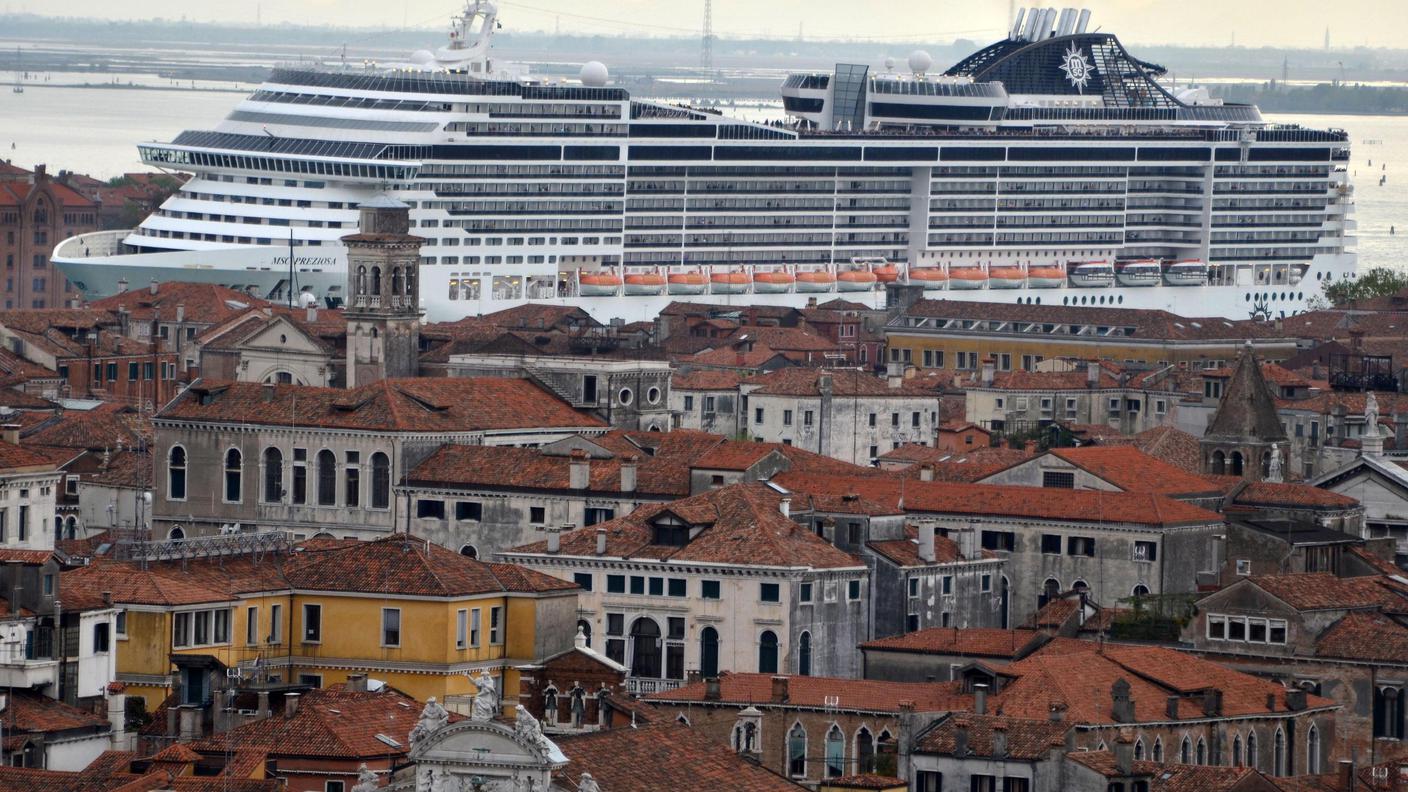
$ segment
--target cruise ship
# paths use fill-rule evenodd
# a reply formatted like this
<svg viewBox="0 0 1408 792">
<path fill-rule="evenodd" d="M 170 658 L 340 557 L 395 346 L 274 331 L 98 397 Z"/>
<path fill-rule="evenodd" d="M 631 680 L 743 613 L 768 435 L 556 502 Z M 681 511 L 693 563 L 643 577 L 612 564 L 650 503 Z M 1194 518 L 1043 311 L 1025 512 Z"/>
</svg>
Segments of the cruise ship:
<svg viewBox="0 0 1408 792">
<path fill-rule="evenodd" d="M 353 232 L 360 203 L 386 193 L 410 205 L 414 232 L 424 238 L 420 302 L 432 320 L 453 320 L 531 301 L 575 303 L 602 320 L 648 320 L 670 301 L 799 305 L 839 297 L 881 308 L 889 283 L 911 284 L 938 298 L 1032 304 L 1148 308 L 1232 318 L 1283 316 L 1302 310 L 1325 281 L 1353 277 L 1356 264 L 1348 136 L 1342 131 L 1271 125 L 1254 106 L 1223 103 L 1199 88 L 1171 86 L 1162 67 L 1135 58 L 1111 33 L 1091 31 L 1089 11 L 1036 8 L 1020 12 L 1008 35 L 940 73 L 923 50 L 880 64 L 838 63 L 832 71 L 788 75 L 780 88 L 785 120 L 759 124 L 688 106 L 630 97 L 597 61 L 582 66 L 579 80 L 536 80 L 524 66 L 499 62 L 491 49 L 499 11 L 488 0 L 471 0 L 453 22 L 448 44 L 391 66 L 279 68 L 212 130 L 185 131 L 169 142 L 138 144 L 147 165 L 195 174 L 182 189 L 133 230 L 85 234 L 63 241 L 52 259 L 89 298 L 154 280 L 215 281 L 272 299 L 339 306 L 344 296 L 346 261 L 340 238 Z"/>
</svg>

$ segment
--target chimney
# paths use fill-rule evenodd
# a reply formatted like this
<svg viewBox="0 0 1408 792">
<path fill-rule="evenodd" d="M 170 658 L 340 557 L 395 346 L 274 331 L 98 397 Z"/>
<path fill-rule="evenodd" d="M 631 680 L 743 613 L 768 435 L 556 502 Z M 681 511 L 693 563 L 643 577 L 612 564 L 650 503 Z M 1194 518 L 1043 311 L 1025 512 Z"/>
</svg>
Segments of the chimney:
<svg viewBox="0 0 1408 792">
<path fill-rule="evenodd" d="M 1133 704 L 1130 694 L 1130 685 L 1125 679 L 1119 678 L 1111 686 L 1112 711 L 1111 716 L 1114 721 L 1120 723 L 1134 723 L 1134 711 Z"/>
<path fill-rule="evenodd" d="M 347 677 L 344 687 L 347 692 L 367 692 L 367 676 L 364 674 L 352 674 Z"/>
<path fill-rule="evenodd" d="M 934 563 L 936 555 L 935 550 L 935 528 L 931 525 L 919 526 L 918 533 L 918 555 L 921 561 L 928 563 Z"/>
<path fill-rule="evenodd" d="M 919 476 L 919 480 L 923 482 L 933 482 L 935 475 L 935 471 L 932 463 L 923 463 L 920 465 Z"/>
<path fill-rule="evenodd" d="M 1008 752 L 1008 743 L 1007 728 L 1006 724 L 1000 723 L 994 723 L 991 728 L 991 748 L 992 758 L 997 759 L 1006 759 Z"/>
<path fill-rule="evenodd" d="M 1285 694 L 1286 708 L 1289 711 L 1296 712 L 1304 710 L 1307 705 L 1307 695 L 1305 690 L 1297 688 L 1293 689 L 1288 689 Z"/>
<path fill-rule="evenodd" d="M 635 455 L 630 455 L 622 460 L 620 468 L 621 481 L 620 486 L 622 493 L 632 493 L 636 491 L 637 487 L 638 457 Z"/>
<path fill-rule="evenodd" d="M 1174 695 L 1167 698 L 1166 705 L 1166 714 L 1169 720 L 1177 720 L 1179 716 L 1179 696 Z"/>
<path fill-rule="evenodd" d="M 1272 712 L 1276 711 L 1276 697 L 1274 693 L 1268 693 L 1266 699 L 1266 707 L 1267 711 Z"/>
<path fill-rule="evenodd" d="M 153 295 L 157 295 L 159 287 L 157 279 L 152 278 L 149 285 L 149 293 Z"/>
<path fill-rule="evenodd" d="M 291 719 L 297 714 L 299 702 L 299 694 L 295 693 L 287 693 L 284 698 L 284 718 Z"/>
<path fill-rule="evenodd" d="M 8 444 L 15 445 L 19 445 L 20 441 L 20 430 L 21 428 L 19 424 L 5 424 L 0 426 L 0 432 L 3 436 L 3 441 Z"/>
<path fill-rule="evenodd" d="M 1063 722 L 1067 707 L 1064 703 L 1057 701 L 1051 701 L 1048 707 L 1048 720 L 1052 722 Z"/>
<path fill-rule="evenodd" d="M 717 701 L 721 699 L 721 685 L 720 680 L 716 677 L 710 677 L 705 680 L 705 692 L 704 699 L 710 701 Z"/>
<path fill-rule="evenodd" d="M 992 386 L 995 374 L 995 362 L 993 358 L 989 357 L 983 360 L 981 374 L 983 386 L 988 387 Z"/>
<path fill-rule="evenodd" d="M 833 380 L 831 374 L 823 374 L 817 377 L 817 384 L 819 395 L 822 400 L 827 400 L 831 398 L 833 394 Z"/>
<path fill-rule="evenodd" d="M 271 403 L 273 402 L 276 389 L 276 384 L 272 382 L 266 382 L 262 384 L 262 399 L 264 403 Z"/>
<path fill-rule="evenodd" d="M 968 756 L 969 752 L 969 743 L 968 722 L 966 718 L 960 717 L 955 719 L 954 728 L 954 756 L 962 758 Z"/>
<path fill-rule="evenodd" d="M 596 529 L 596 554 L 599 556 L 605 555 L 607 550 L 607 530 L 601 526 Z"/>
<path fill-rule="evenodd" d="M 790 518 L 790 511 L 791 497 L 782 497 L 779 502 L 779 511 L 783 517 Z"/>
<path fill-rule="evenodd" d="M 1121 775 L 1126 776 L 1132 774 L 1134 757 L 1134 744 L 1131 737 L 1123 728 L 1115 741 L 1113 750 L 1116 770 Z"/>
<path fill-rule="evenodd" d="M 574 489 L 587 489 L 590 481 L 590 457 L 585 451 L 577 450 L 571 453 L 569 464 L 569 488 Z"/>
<path fill-rule="evenodd" d="M 311 324 L 317 322 L 318 318 L 318 310 L 316 305 L 311 304 L 307 307 L 306 318 L 307 322 Z"/>
<path fill-rule="evenodd" d="M 1338 762 L 1338 768 L 1339 788 L 1345 792 L 1354 792 L 1355 788 L 1355 768 L 1353 760 L 1343 759 Z"/>
<path fill-rule="evenodd" d="M 887 384 L 890 389 L 899 389 L 903 384 L 905 368 L 902 361 L 891 361 L 887 363 Z"/>
<path fill-rule="evenodd" d="M 118 305 L 117 316 L 120 334 L 124 336 L 129 333 L 130 321 L 130 315 L 124 305 Z"/>
<path fill-rule="evenodd" d="M 980 715 L 986 715 L 988 686 L 982 682 L 974 685 L 975 702 L 974 707 L 975 714 Z"/>
<path fill-rule="evenodd" d="M 183 303 L 179 303 L 176 307 L 175 318 L 177 323 L 183 323 L 185 319 L 185 307 Z"/>
<path fill-rule="evenodd" d="M 772 677 L 772 683 L 771 702 L 780 704 L 788 702 L 789 696 L 789 679 L 785 676 L 778 675 Z"/>
<path fill-rule="evenodd" d="M 125 277 L 119 279 L 118 284 L 118 293 L 126 293 L 129 287 L 129 283 Z"/>
<path fill-rule="evenodd" d="M 1100 367 L 1098 361 L 1089 361 L 1087 364 L 1087 388 L 1094 389 L 1098 387 L 1100 376 Z"/>
<path fill-rule="evenodd" d="M 1222 693 L 1219 689 L 1211 688 L 1204 692 L 1204 699 L 1203 704 L 1204 714 L 1209 717 L 1219 717 L 1222 713 Z"/>
<path fill-rule="evenodd" d="M 569 531 L 574 527 L 570 524 L 565 524 L 559 527 L 548 527 L 545 529 L 547 533 L 547 552 L 551 554 L 556 554 L 560 552 L 560 537 L 563 532 Z"/>
</svg>

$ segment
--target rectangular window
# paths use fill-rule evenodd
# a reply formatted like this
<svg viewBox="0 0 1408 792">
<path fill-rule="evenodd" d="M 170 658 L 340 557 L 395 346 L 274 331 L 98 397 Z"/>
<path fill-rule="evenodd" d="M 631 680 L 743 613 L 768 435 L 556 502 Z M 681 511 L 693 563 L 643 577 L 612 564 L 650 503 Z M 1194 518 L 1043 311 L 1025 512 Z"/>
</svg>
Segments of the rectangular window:
<svg viewBox="0 0 1408 792">
<path fill-rule="evenodd" d="M 755 417 L 755 423 L 761 424 L 764 420 L 764 408 L 755 408 Z"/>
<path fill-rule="evenodd" d="M 643 595 L 645 592 L 645 578 L 642 576 L 630 576 L 630 593 L 636 595 Z"/>
<path fill-rule="evenodd" d="M 1224 640 L 1227 636 L 1227 618 L 1223 616 L 1210 615 L 1207 620 L 1207 638 L 1214 640 Z"/>
<path fill-rule="evenodd" d="M 1072 536 L 1067 538 L 1067 555 L 1091 557 L 1095 555 L 1095 539 L 1091 537 Z"/>
<path fill-rule="evenodd" d="M 1227 640 L 1244 641 L 1247 639 L 1247 627 L 1245 619 L 1233 617 L 1228 619 L 1227 624 Z"/>
<path fill-rule="evenodd" d="M 317 604 L 304 604 L 302 609 L 303 613 L 303 643 L 319 643 L 321 639 L 321 606 Z"/>
<path fill-rule="evenodd" d="M 205 645 L 210 643 L 211 612 L 207 611 L 198 611 L 194 613 L 192 643 L 195 645 Z"/>
<path fill-rule="evenodd" d="M 1268 642 L 1275 644 L 1285 644 L 1287 640 L 1287 622 L 1284 620 L 1268 620 Z"/>
<path fill-rule="evenodd" d="M 191 630 L 192 614 L 188 612 L 178 612 L 173 615 L 173 647 L 178 648 L 186 647 L 191 645 Z"/>
<path fill-rule="evenodd" d="M 445 503 L 443 500 L 423 499 L 417 499 L 417 518 L 424 519 L 445 519 Z"/>
<path fill-rule="evenodd" d="M 482 503 L 473 501 L 458 501 L 455 505 L 455 519 L 461 521 L 482 521 Z"/>
<path fill-rule="evenodd" d="M 502 607 L 498 606 L 493 606 L 490 610 L 490 617 L 489 640 L 491 645 L 497 645 L 502 643 Z"/>
<path fill-rule="evenodd" d="M 1041 539 L 1041 551 L 1043 554 L 1060 555 L 1062 551 L 1062 536 L 1051 534 L 1042 534 Z"/>
<path fill-rule="evenodd" d="M 213 643 L 218 644 L 228 644 L 230 640 L 230 615 L 231 611 L 228 609 L 220 609 L 213 612 Z"/>
<path fill-rule="evenodd" d="M 345 792 L 345 782 L 338 780 L 329 780 L 325 782 L 325 788 L 324 792 Z"/>
<path fill-rule="evenodd" d="M 861 580 L 850 580 L 848 582 L 847 595 L 848 601 L 857 601 L 861 599 Z"/>
<path fill-rule="evenodd" d="M 911 416 L 911 425 L 914 429 L 920 427 L 921 421 L 921 413 L 917 412 L 913 412 Z"/>
<path fill-rule="evenodd" d="M 530 521 L 531 523 L 540 525 L 546 523 L 545 507 L 533 506 L 535 507 L 530 507 Z"/>
<path fill-rule="evenodd" d="M 783 426 L 791 426 L 793 423 L 793 411 L 789 409 L 783 410 Z"/>
<path fill-rule="evenodd" d="M 702 402 L 702 410 L 706 413 L 713 413 L 716 409 L 716 399 L 712 396 L 705 396 Z"/>
<path fill-rule="evenodd" d="M 721 598 L 720 587 L 720 581 L 716 580 L 701 580 L 701 598 L 708 600 L 717 600 Z"/>
<path fill-rule="evenodd" d="M 760 586 L 760 599 L 762 602 L 775 603 L 780 602 L 780 593 L 779 584 L 775 583 L 762 583 Z"/>
<path fill-rule="evenodd" d="M 990 592 L 992 588 L 992 579 L 991 574 L 984 573 L 980 577 L 980 591 L 984 593 Z"/>
<path fill-rule="evenodd" d="M 256 606 L 249 606 L 246 611 L 246 635 L 245 640 L 247 646 L 253 647 L 260 645 L 259 634 L 259 608 Z"/>
<path fill-rule="evenodd" d="M 941 594 L 945 596 L 950 596 L 953 592 L 953 576 L 949 575 L 945 575 L 941 577 Z"/>
<path fill-rule="evenodd" d="M 1049 471 L 1043 471 L 1042 486 L 1048 488 L 1055 488 L 1074 489 L 1075 481 L 1075 474 L 1071 471 Z"/>
<path fill-rule="evenodd" d="M 693 409 L 694 396 L 690 395 L 683 396 L 683 410 L 690 413 Z"/>
<path fill-rule="evenodd" d="M 467 609 L 461 609 L 456 611 L 456 649 L 463 649 L 467 647 L 468 629 L 468 613 Z"/>
<path fill-rule="evenodd" d="M 573 581 L 584 591 L 589 592 L 593 590 L 594 576 L 592 573 L 583 573 L 579 572 L 573 574 Z"/>
<path fill-rule="evenodd" d="M 128 381 L 137 381 L 139 377 L 139 363 L 134 361 L 129 363 L 128 368 Z"/>
<path fill-rule="evenodd" d="M 919 586 L 920 580 L 916 577 L 910 577 L 907 581 L 908 596 L 912 598 L 919 596 Z"/>
<path fill-rule="evenodd" d="M 877 413 L 868 413 L 868 426 L 872 428 L 877 426 Z"/>
<path fill-rule="evenodd" d="M 117 636 L 124 637 L 127 635 L 127 614 L 125 610 L 117 612 L 115 620 L 115 631 Z"/>
<path fill-rule="evenodd" d="M 813 584 L 809 582 L 803 582 L 799 584 L 799 594 L 798 598 L 800 603 L 808 603 L 812 602 L 813 594 Z"/>
<path fill-rule="evenodd" d="M 668 586 L 667 594 L 671 597 L 678 597 L 682 598 L 687 596 L 686 591 L 686 580 L 682 578 L 671 578 L 667 580 Z"/>
<path fill-rule="evenodd" d="M 348 451 L 345 456 L 346 466 L 344 473 L 344 486 L 346 506 L 357 507 L 360 502 L 360 453 L 355 451 Z"/>
<path fill-rule="evenodd" d="M 648 580 L 648 590 L 650 596 L 662 596 L 664 593 L 664 579 L 660 577 L 650 577 Z"/>
<path fill-rule="evenodd" d="M 984 549 L 1010 551 L 1015 550 L 1015 533 L 1008 531 L 983 530 L 981 534 L 981 544 Z"/>
<path fill-rule="evenodd" d="M 471 610 L 470 617 L 470 622 L 469 645 L 477 649 L 481 644 L 481 610 L 477 608 Z"/>
<path fill-rule="evenodd" d="M 389 608 L 382 608 L 381 645 L 387 647 L 399 647 L 401 642 L 401 609 Z"/>
<path fill-rule="evenodd" d="M 1144 562 L 1152 562 L 1157 560 L 1157 543 L 1152 541 L 1136 541 L 1133 546 L 1133 560 Z"/>
<path fill-rule="evenodd" d="M 803 422 L 804 426 L 814 426 L 814 410 L 805 410 L 803 416 Z"/>
<path fill-rule="evenodd" d="M 625 593 L 626 589 L 625 582 L 625 576 L 617 574 L 607 574 L 607 593 Z"/>
</svg>

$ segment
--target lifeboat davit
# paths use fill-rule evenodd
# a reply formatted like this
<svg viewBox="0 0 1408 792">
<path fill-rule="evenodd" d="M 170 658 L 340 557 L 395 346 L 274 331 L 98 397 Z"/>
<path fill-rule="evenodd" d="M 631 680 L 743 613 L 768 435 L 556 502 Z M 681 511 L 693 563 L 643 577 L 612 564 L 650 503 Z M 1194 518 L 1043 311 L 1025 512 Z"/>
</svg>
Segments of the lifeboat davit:
<svg viewBox="0 0 1408 792">
<path fill-rule="evenodd" d="M 984 288 L 987 284 L 988 278 L 982 267 L 974 265 L 965 265 L 963 266 L 951 266 L 949 273 L 950 288 L 957 290 L 971 290 Z"/>
<path fill-rule="evenodd" d="M 897 265 L 887 263 L 875 266 L 871 269 L 879 283 L 892 283 L 899 281 L 900 269 Z"/>
<path fill-rule="evenodd" d="M 1025 274 L 1020 266 L 994 266 L 989 268 L 988 277 L 988 287 L 995 289 L 1007 289 L 1020 288 L 1025 285 Z"/>
<path fill-rule="evenodd" d="M 1157 285 L 1160 281 L 1162 276 L 1162 269 L 1159 261 L 1155 259 L 1144 259 L 1131 261 L 1118 267 L 1116 271 L 1116 278 L 1121 285 L 1130 287 L 1151 286 Z"/>
<path fill-rule="evenodd" d="M 579 273 L 579 294 L 586 297 L 597 296 L 616 296 L 623 282 L 621 277 L 611 273 Z"/>
<path fill-rule="evenodd" d="M 752 279 L 747 273 L 740 271 L 718 271 L 710 274 L 710 291 L 714 294 L 739 294 L 746 293 L 751 285 Z"/>
<path fill-rule="evenodd" d="M 666 277 L 657 273 L 650 272 L 646 273 L 627 274 L 624 278 L 624 294 L 634 296 L 650 296 L 663 294 L 666 284 Z"/>
<path fill-rule="evenodd" d="M 797 292 L 828 292 L 833 290 L 836 280 L 830 272 L 823 270 L 800 271 L 795 276 Z"/>
<path fill-rule="evenodd" d="M 667 275 L 667 289 L 669 294 L 676 295 L 696 295 L 703 294 L 708 287 L 708 279 L 702 272 L 678 272 Z"/>
<path fill-rule="evenodd" d="M 879 279 L 872 271 L 861 269 L 842 271 L 836 278 L 836 287 L 839 292 L 857 292 L 873 290 Z"/>
<path fill-rule="evenodd" d="M 1060 266 L 1037 266 L 1028 268 L 1027 279 L 1028 286 L 1034 288 L 1054 288 L 1062 286 L 1066 280 L 1066 274 Z"/>
<path fill-rule="evenodd" d="M 790 273 L 784 270 L 777 270 L 773 271 L 757 271 L 752 275 L 754 293 L 769 294 L 788 293 L 797 280 Z"/>
<path fill-rule="evenodd" d="M 1078 263 L 1068 269 L 1068 276 L 1072 285 L 1078 287 L 1107 287 L 1112 285 L 1114 280 L 1114 269 L 1112 265 L 1104 261 Z"/>
<path fill-rule="evenodd" d="M 1167 284 L 1173 286 L 1189 286 L 1206 285 L 1208 281 L 1208 266 L 1200 260 L 1193 259 L 1191 260 L 1182 260 L 1172 263 L 1164 272 L 1164 279 Z"/>
<path fill-rule="evenodd" d="M 949 278 L 942 268 L 936 267 L 911 267 L 908 271 L 908 279 L 911 284 L 922 285 L 924 290 L 940 290 L 944 289 Z"/>
</svg>

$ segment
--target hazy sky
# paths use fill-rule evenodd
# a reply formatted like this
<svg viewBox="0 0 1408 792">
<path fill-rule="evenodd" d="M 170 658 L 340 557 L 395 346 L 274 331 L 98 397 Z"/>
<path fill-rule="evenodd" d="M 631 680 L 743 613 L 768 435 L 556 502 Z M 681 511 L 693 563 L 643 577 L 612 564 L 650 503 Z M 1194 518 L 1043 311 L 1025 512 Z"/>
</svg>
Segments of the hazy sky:
<svg viewBox="0 0 1408 792">
<path fill-rule="evenodd" d="M 1238 45 L 1322 46 L 1327 25 L 1333 46 L 1404 46 L 1408 9 L 1407 0 L 1087 0 L 1067 3 L 1092 9 L 1093 22 L 1131 42 L 1229 44 L 1234 34 Z M 738 0 L 713 0 L 715 30 L 720 36 L 757 35 L 797 36 L 799 22 L 806 37 L 944 41 L 957 37 L 990 39 L 1006 29 L 1009 0 Z M 254 23 L 257 7 L 265 25 L 283 22 L 358 26 L 377 25 L 439 28 L 462 0 L 119 0 L 0 0 L 0 9 L 47 14 L 125 19 L 158 17 Z M 530 0 L 524 3 L 499 1 L 505 28 L 523 30 L 575 29 L 591 33 L 646 32 L 667 35 L 699 30 L 705 0 L 621 0 L 593 3 L 563 0 Z"/>
</svg>

